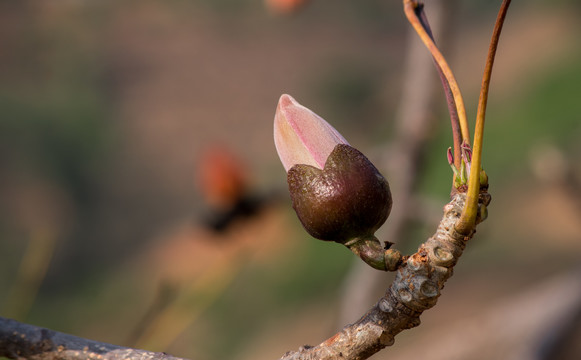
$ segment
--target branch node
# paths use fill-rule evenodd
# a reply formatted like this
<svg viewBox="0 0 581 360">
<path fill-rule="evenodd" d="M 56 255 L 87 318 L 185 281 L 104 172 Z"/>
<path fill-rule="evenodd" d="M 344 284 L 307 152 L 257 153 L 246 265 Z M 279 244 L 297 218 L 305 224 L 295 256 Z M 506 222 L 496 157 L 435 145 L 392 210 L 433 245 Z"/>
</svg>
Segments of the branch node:
<svg viewBox="0 0 581 360">
<path fill-rule="evenodd" d="M 437 265 L 445 267 L 452 266 L 454 263 L 454 257 L 451 251 L 448 250 L 448 249 L 441 246 L 437 246 L 432 249 L 433 259 L 436 264 Z"/>
<path fill-rule="evenodd" d="M 393 308 L 389 300 L 385 298 L 382 298 L 379 302 L 378 307 L 379 305 L 379 308 L 382 312 L 389 313 L 393 311 Z"/>
<path fill-rule="evenodd" d="M 385 251 L 385 263 L 387 271 L 396 271 L 401 265 L 403 261 L 403 258 L 402 253 L 395 249 L 389 249 Z"/>
</svg>

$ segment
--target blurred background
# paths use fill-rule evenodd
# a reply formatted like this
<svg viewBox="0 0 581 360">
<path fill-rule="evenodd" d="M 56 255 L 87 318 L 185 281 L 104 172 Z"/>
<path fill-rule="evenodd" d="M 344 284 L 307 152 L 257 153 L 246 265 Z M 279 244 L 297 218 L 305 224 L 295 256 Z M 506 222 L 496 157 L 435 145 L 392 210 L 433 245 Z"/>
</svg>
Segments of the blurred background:
<svg viewBox="0 0 581 360">
<path fill-rule="evenodd" d="M 445 101 L 426 50 L 419 53 L 429 71 L 408 97 L 410 48 L 422 45 L 410 31 L 399 1 L 372 0 L 296 1 L 227 0 L 167 1 L 18 0 L 0 2 L 0 295 L 0 315 L 96 340 L 166 352 L 194 359 L 273 359 L 304 344 L 318 344 L 376 303 L 393 278 L 361 267 L 355 257 L 339 245 L 313 240 L 303 231 L 290 206 L 285 175 L 272 141 L 272 122 L 279 95 L 288 93 L 332 123 L 354 146 L 366 154 L 392 183 L 395 219 L 389 219 L 382 230 L 399 221 L 395 247 L 409 254 L 434 231 L 450 192 L 451 172 L 444 153 L 452 143 Z M 577 359 L 581 351 L 564 333 L 580 339 L 581 159 L 581 5 L 573 1 L 513 1 L 500 43 L 489 98 L 483 164 L 490 178 L 492 198 L 488 219 L 478 229 L 435 308 L 423 314 L 421 327 L 398 335 L 395 345 L 372 358 L 476 359 L 507 358 Z M 461 84 L 470 120 L 474 118 L 485 55 L 500 1 L 426 1 L 426 13 L 433 22 L 436 38 Z M 394 158 L 407 152 L 400 135 L 406 110 L 428 105 L 412 182 L 400 181 Z M 397 217 L 398 195 L 409 191 L 406 214 Z M 428 88 L 432 95 L 416 104 L 413 94 Z"/>
</svg>

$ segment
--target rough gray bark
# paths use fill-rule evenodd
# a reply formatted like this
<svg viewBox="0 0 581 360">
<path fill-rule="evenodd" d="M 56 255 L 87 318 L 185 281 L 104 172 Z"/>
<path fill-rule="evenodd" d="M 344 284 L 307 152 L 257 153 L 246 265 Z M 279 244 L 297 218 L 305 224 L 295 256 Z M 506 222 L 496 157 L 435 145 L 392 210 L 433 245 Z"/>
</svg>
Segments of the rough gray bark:
<svg viewBox="0 0 581 360">
<path fill-rule="evenodd" d="M 475 228 L 468 234 L 457 233 L 455 225 L 459 218 L 466 199 L 465 194 L 456 194 L 444 208 L 444 215 L 435 234 L 419 247 L 416 253 L 406 258 L 403 264 L 397 272 L 395 280 L 380 300 L 362 317 L 354 323 L 346 326 L 339 332 L 315 347 L 303 346 L 298 351 L 285 353 L 280 360 L 335 359 L 365 359 L 382 349 L 393 344 L 395 336 L 402 331 L 419 325 L 422 312 L 434 306 L 447 279 L 452 275 L 454 267 L 462 253 L 468 240 L 473 236 Z M 480 197 L 480 205 L 488 205 L 491 196 L 483 193 Z"/>
<path fill-rule="evenodd" d="M 0 356 L 13 359 L 56 360 L 75 360 L 88 359 L 111 360 L 131 359 L 148 360 L 182 360 L 163 353 L 158 353 L 118 346 L 86 339 L 35 326 L 21 323 L 17 321 L 0 317 Z"/>
</svg>

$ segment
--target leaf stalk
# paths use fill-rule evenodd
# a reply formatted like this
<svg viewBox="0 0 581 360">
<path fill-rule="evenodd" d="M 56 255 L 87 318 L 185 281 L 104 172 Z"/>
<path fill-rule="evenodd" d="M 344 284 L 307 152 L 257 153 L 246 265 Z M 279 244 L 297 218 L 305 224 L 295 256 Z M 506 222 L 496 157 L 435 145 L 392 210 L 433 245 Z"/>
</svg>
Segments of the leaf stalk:
<svg viewBox="0 0 581 360">
<path fill-rule="evenodd" d="M 467 200 L 461 216 L 456 226 L 456 230 L 461 233 L 466 233 L 472 230 L 476 221 L 478 209 L 478 198 L 481 186 L 482 157 L 483 137 L 486 108 L 491 77 L 492 69 L 499 40 L 502 28 L 511 0 L 503 0 L 503 1 L 496 20 L 490 44 L 483 76 L 477 114 L 475 130 L 473 151 L 470 171 L 471 175 L 468 182 Z"/>
</svg>

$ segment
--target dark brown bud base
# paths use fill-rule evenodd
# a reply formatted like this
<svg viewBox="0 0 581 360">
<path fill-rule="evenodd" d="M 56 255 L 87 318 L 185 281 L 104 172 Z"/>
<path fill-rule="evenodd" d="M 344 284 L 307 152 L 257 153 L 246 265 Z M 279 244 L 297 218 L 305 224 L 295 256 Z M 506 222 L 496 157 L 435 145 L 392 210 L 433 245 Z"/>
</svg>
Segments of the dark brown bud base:
<svg viewBox="0 0 581 360">
<path fill-rule="evenodd" d="M 302 224 L 309 234 L 318 239 L 338 242 L 343 244 L 351 239 L 364 237 L 372 235 L 385 221 L 389 215 L 392 204 L 392 200 L 388 182 L 362 153 L 348 145 L 339 144 L 333 150 L 327 160 L 323 170 L 309 165 L 299 164 L 293 166 L 288 172 L 287 178 L 293 206 Z"/>
</svg>

